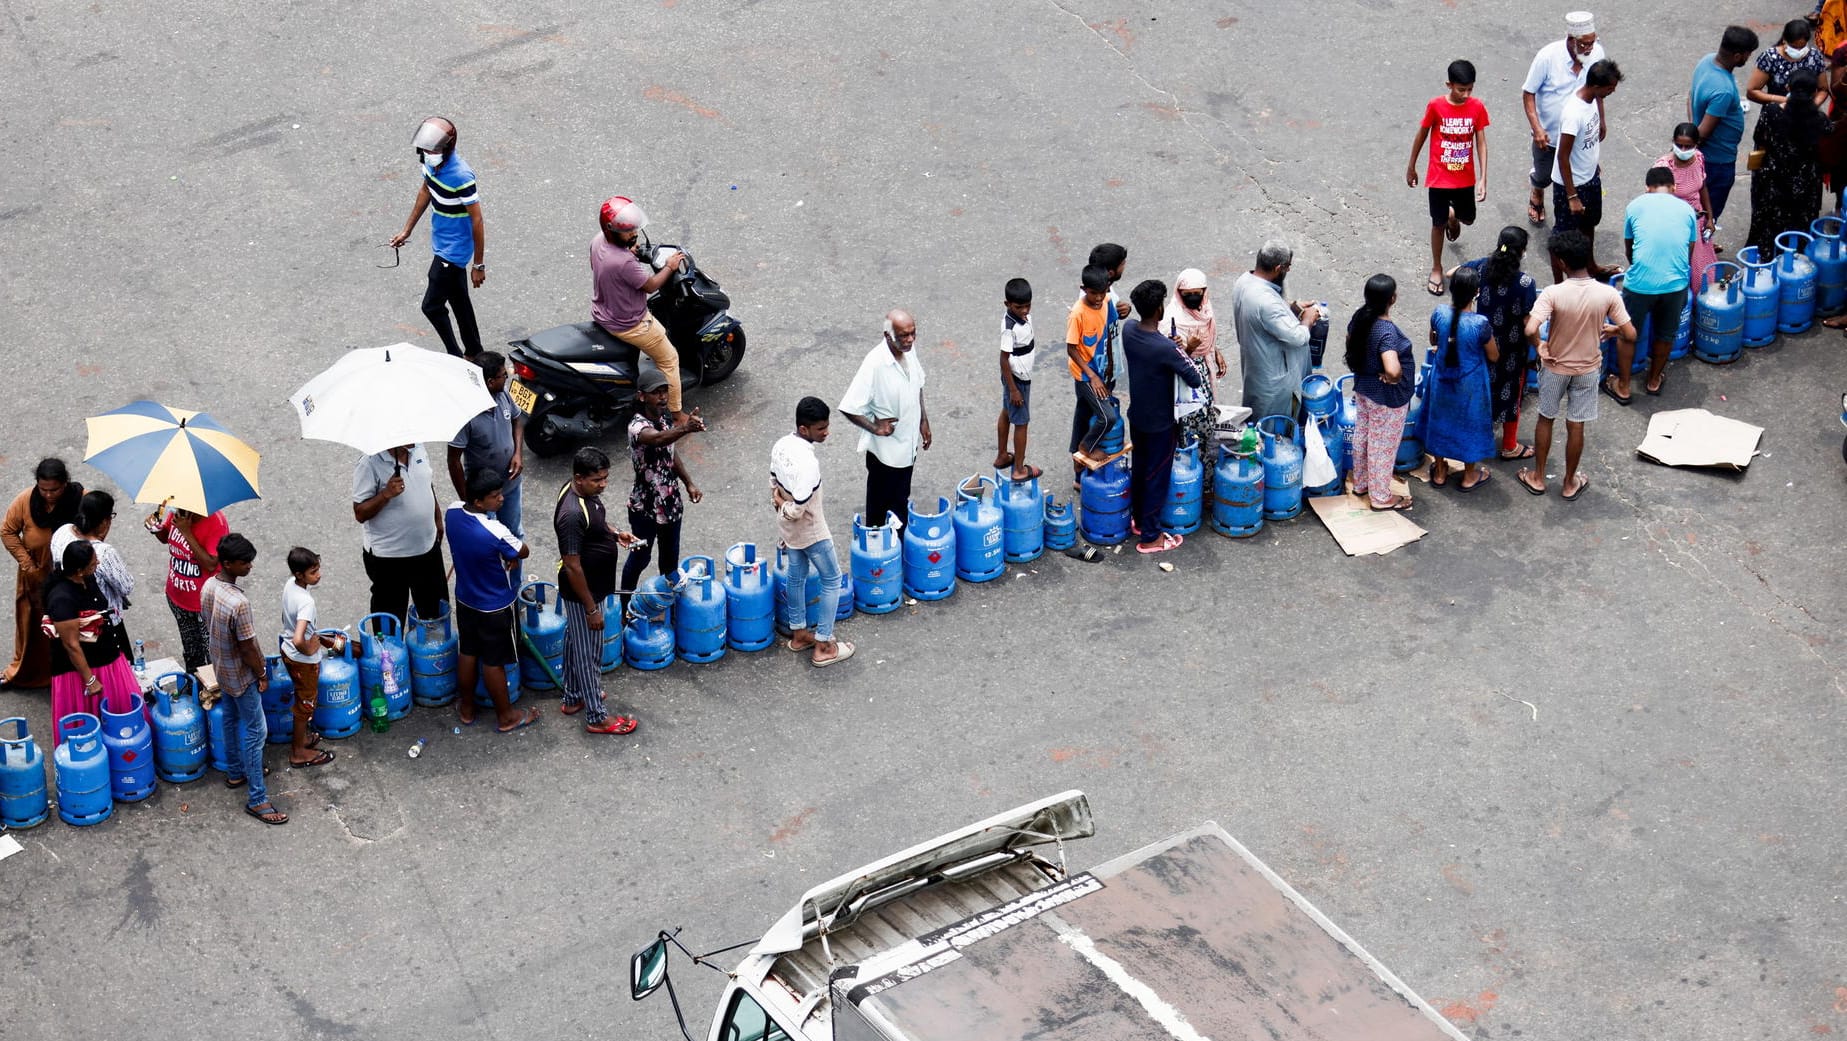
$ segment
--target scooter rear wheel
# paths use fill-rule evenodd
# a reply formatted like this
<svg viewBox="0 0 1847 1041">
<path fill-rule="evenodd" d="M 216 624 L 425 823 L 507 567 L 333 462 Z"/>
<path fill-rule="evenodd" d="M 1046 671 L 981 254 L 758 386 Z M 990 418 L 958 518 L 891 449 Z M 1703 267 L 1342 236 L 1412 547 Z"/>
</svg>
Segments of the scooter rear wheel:
<svg viewBox="0 0 1847 1041">
<path fill-rule="evenodd" d="M 701 385 L 711 385 L 721 382 L 734 373 L 742 361 L 746 347 L 746 334 L 742 325 L 738 325 L 729 335 L 729 340 L 704 348 Z"/>
</svg>

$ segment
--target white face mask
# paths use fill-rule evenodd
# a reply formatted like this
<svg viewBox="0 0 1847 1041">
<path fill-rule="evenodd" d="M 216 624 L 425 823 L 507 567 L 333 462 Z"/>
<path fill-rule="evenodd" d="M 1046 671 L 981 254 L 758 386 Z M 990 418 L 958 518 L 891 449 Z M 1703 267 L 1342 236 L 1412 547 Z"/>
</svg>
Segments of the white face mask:
<svg viewBox="0 0 1847 1041">
<path fill-rule="evenodd" d="M 1675 146 L 1672 150 L 1674 156 L 1681 161 L 1690 161 L 1697 153 L 1697 149 L 1682 149 Z"/>
<path fill-rule="evenodd" d="M 1809 47 L 1805 46 L 1799 49 L 1785 45 L 1785 53 L 1787 58 L 1792 61 L 1802 61 L 1810 51 Z"/>
<path fill-rule="evenodd" d="M 428 168 L 433 170 L 439 167 L 443 160 L 443 156 L 439 154 L 429 153 L 423 153 L 422 158 L 423 164 Z"/>
</svg>

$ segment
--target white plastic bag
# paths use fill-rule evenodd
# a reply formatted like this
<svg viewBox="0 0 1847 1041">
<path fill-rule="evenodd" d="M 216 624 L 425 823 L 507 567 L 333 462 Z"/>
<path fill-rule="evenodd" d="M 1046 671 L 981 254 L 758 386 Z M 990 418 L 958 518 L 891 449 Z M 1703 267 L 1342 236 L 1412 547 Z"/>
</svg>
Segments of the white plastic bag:
<svg viewBox="0 0 1847 1041">
<path fill-rule="evenodd" d="M 1314 488 L 1326 485 L 1336 480 L 1338 473 L 1327 450 L 1319 422 L 1311 417 L 1305 424 L 1304 435 L 1305 446 L 1303 480 L 1303 488 Z"/>
</svg>

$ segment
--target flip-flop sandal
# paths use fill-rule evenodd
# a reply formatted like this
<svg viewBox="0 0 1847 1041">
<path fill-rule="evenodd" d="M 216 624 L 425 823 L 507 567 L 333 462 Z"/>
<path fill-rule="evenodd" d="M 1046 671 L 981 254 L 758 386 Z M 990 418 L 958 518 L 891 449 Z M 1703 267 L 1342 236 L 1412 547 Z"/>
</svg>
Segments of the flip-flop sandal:
<svg viewBox="0 0 1847 1041">
<path fill-rule="evenodd" d="M 245 787 L 248 783 L 247 778 L 238 778 L 234 779 L 227 777 L 223 785 L 228 789 L 237 789 Z M 265 777 L 270 776 L 272 770 L 266 765 L 263 771 Z"/>
<path fill-rule="evenodd" d="M 1394 498 L 1393 504 L 1383 507 L 1372 504 L 1368 499 L 1368 508 L 1374 512 L 1407 512 L 1411 510 L 1413 505 L 1412 501 L 1406 497 L 1399 496 Z"/>
<path fill-rule="evenodd" d="M 244 812 L 268 825 L 282 825 L 288 823 L 289 817 L 275 808 L 272 803 L 267 802 L 255 807 L 246 806 Z"/>
<path fill-rule="evenodd" d="M 1587 476 L 1580 476 L 1580 482 L 1576 490 L 1568 494 L 1561 493 L 1561 497 L 1566 501 L 1574 501 L 1581 496 L 1584 491 L 1590 486 L 1590 478 Z"/>
<path fill-rule="evenodd" d="M 509 728 L 496 727 L 496 732 L 503 734 L 511 733 L 532 725 L 538 721 L 540 714 L 537 709 L 529 709 L 524 711 L 520 722 Z"/>
<path fill-rule="evenodd" d="M 461 718 L 458 712 L 458 720 L 462 726 L 469 727 L 474 726 L 480 717 L 478 715 L 474 718 Z"/>
<path fill-rule="evenodd" d="M 1644 384 L 1643 390 L 1646 395 L 1658 397 L 1662 392 L 1662 387 L 1658 387 L 1651 389 Z"/>
<path fill-rule="evenodd" d="M 1527 208 L 1527 212 L 1529 223 L 1534 226 L 1542 226 L 1547 222 L 1543 205 L 1536 205 L 1529 200 Z"/>
<path fill-rule="evenodd" d="M 608 717 L 603 723 L 586 725 L 585 729 L 586 733 L 605 735 L 624 735 L 634 732 L 638 726 L 638 720 L 621 715 Z"/>
<path fill-rule="evenodd" d="M 1445 236 L 1448 241 L 1453 242 L 1458 241 L 1461 231 L 1461 224 L 1457 218 L 1452 215 L 1445 224 Z"/>
<path fill-rule="evenodd" d="M 1014 457 L 1012 453 L 1002 453 L 997 456 L 993 466 L 994 470 L 1013 465 Z"/>
<path fill-rule="evenodd" d="M 1439 278 L 1433 277 L 1427 279 L 1425 289 L 1428 294 L 1434 296 L 1440 296 L 1444 295 L 1443 281 Z"/>
<path fill-rule="evenodd" d="M 1525 475 L 1535 471 L 1522 469 L 1516 473 L 1516 481 L 1530 494 L 1536 496 L 1543 496 L 1548 493 L 1545 486 L 1535 487 L 1525 479 Z"/>
<path fill-rule="evenodd" d="M 1626 397 L 1618 394 L 1614 388 L 1612 381 L 1614 377 L 1607 377 L 1599 383 L 1601 391 L 1620 405 L 1626 407 L 1631 405 L 1633 401 L 1633 395 Z"/>
<path fill-rule="evenodd" d="M 322 766 L 333 761 L 336 755 L 332 752 L 323 750 L 316 757 L 306 762 L 297 763 L 290 760 L 290 769 L 307 769 Z"/>
<path fill-rule="evenodd" d="M 568 716 L 573 716 L 581 712 L 584 706 L 581 702 L 577 703 L 567 703 L 561 702 L 560 709 L 561 714 Z"/>
<path fill-rule="evenodd" d="M 1011 475 L 1011 479 L 1016 482 L 1036 479 L 1042 476 L 1043 471 L 1039 467 L 1029 465 L 1024 474 L 1015 474 Z"/>
<path fill-rule="evenodd" d="M 1510 453 L 1503 451 L 1498 453 L 1498 458 L 1504 461 L 1519 460 L 1535 457 L 1535 448 L 1531 445 L 1518 445 L 1515 451 Z"/>
<path fill-rule="evenodd" d="M 1437 467 L 1433 464 L 1429 478 L 1429 483 L 1434 487 L 1445 487 L 1447 486 L 1450 475 L 1447 465 L 1444 466 L 1441 480 L 1437 476 Z"/>
<path fill-rule="evenodd" d="M 847 641 L 841 640 L 836 642 L 836 652 L 834 656 L 824 660 L 818 657 L 811 660 L 814 667 L 823 668 L 840 662 L 852 657 L 855 651 L 854 645 Z"/>
<path fill-rule="evenodd" d="M 1480 476 L 1473 485 L 1459 480 L 1456 487 L 1459 492 L 1471 492 L 1489 482 L 1493 476 L 1493 472 L 1483 467 Z"/>
</svg>

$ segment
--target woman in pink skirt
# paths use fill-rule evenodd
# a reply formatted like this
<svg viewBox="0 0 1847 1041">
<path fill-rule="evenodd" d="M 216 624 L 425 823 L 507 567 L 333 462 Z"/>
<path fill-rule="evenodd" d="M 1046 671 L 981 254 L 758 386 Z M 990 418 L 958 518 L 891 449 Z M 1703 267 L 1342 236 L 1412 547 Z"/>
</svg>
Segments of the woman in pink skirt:
<svg viewBox="0 0 1847 1041">
<path fill-rule="evenodd" d="M 1358 420 L 1352 433 L 1353 469 L 1353 494 L 1366 496 L 1373 511 L 1410 510 L 1411 498 L 1392 494 L 1391 483 L 1394 465 L 1415 383 L 1415 363 L 1411 341 L 1388 316 L 1396 300 L 1396 282 L 1384 273 L 1373 275 L 1364 286 L 1364 304 L 1353 315 L 1347 328 L 1345 360 L 1354 377 Z"/>
<path fill-rule="evenodd" d="M 56 724 L 72 712 L 99 715 L 99 709 L 105 702 L 116 711 L 125 710 L 140 689 L 125 648 L 120 646 L 117 627 L 111 623 L 108 603 L 95 583 L 96 553 L 90 542 L 81 540 L 70 543 L 53 569 L 45 590 L 46 615 L 42 624 L 50 639 L 51 705 L 54 724 L 54 745 L 62 741 L 62 727 Z"/>
</svg>

